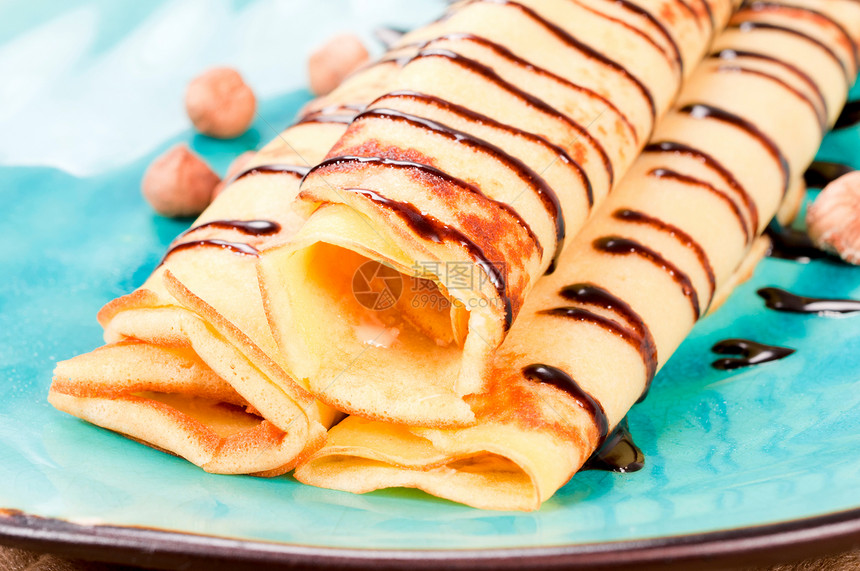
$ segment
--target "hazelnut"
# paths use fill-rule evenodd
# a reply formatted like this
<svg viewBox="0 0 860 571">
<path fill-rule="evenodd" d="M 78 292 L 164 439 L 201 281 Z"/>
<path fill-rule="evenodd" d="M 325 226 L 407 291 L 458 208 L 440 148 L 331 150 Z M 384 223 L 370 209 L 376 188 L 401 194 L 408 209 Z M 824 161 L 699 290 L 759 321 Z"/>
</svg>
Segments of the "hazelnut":
<svg viewBox="0 0 860 571">
<path fill-rule="evenodd" d="M 311 90 L 316 96 L 326 95 L 339 85 L 345 77 L 369 60 L 369 54 L 359 38 L 350 34 L 342 34 L 331 39 L 311 54 L 308 63 L 309 82 Z"/>
<path fill-rule="evenodd" d="M 841 176 L 827 185 L 808 209 L 806 219 L 810 238 L 819 248 L 837 254 L 845 261 L 856 265 L 860 264 L 860 170 Z"/>
<path fill-rule="evenodd" d="M 235 158 L 230 164 L 222 181 L 218 183 L 212 192 L 212 200 L 223 191 L 234 176 L 245 170 L 246 166 L 256 154 L 254 151 L 246 151 Z"/>
<path fill-rule="evenodd" d="M 247 131 L 253 120 L 256 107 L 256 101 L 253 91 L 246 85 L 238 72 L 231 68 L 222 67 L 210 69 L 189 82 L 185 97 L 185 104 L 188 115 L 195 127 L 200 133 L 218 138 L 234 138 Z"/>
<path fill-rule="evenodd" d="M 198 156 L 190 151 L 184 143 L 173 147 L 153 161 L 143 176 L 141 187 L 143 195 L 156 212 L 164 216 L 173 217 L 193 216 L 201 213 L 210 203 L 213 190 L 220 180 L 217 174 Z"/>
</svg>

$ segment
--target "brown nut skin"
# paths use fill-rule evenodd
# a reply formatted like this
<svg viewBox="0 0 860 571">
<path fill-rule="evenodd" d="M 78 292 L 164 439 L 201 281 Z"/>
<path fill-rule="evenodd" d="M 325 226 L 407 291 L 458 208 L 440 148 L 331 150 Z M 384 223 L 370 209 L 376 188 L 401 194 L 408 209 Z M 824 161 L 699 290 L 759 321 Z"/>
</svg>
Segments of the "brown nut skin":
<svg viewBox="0 0 860 571">
<path fill-rule="evenodd" d="M 860 265 L 860 170 L 842 176 L 827 185 L 808 209 L 806 219 L 809 236 L 818 248 L 837 254 L 848 263 Z"/>
<path fill-rule="evenodd" d="M 318 96 L 327 94 L 339 85 L 346 76 L 357 69 L 369 60 L 369 54 L 359 38 L 351 34 L 342 34 L 334 37 L 311 54 L 308 61 L 309 86 L 312 92 Z"/>
<path fill-rule="evenodd" d="M 238 137 L 247 131 L 253 121 L 256 108 L 256 99 L 253 92 L 236 70 L 225 66 L 208 70 L 191 81 L 186 89 L 185 104 L 187 113 L 196 129 L 201 133 L 212 137 L 224 139 Z"/>
<path fill-rule="evenodd" d="M 143 196 L 158 214 L 169 217 L 186 217 L 198 215 L 209 205 L 214 188 L 220 180 L 217 174 L 198 156 L 190 151 L 186 145 L 182 144 L 173 147 L 154 160 L 143 176 L 141 187 Z"/>
<path fill-rule="evenodd" d="M 236 157 L 230 164 L 222 181 L 218 183 L 212 192 L 212 199 L 216 198 L 227 186 L 233 177 L 245 169 L 245 167 L 256 154 L 254 151 L 246 151 Z"/>
</svg>

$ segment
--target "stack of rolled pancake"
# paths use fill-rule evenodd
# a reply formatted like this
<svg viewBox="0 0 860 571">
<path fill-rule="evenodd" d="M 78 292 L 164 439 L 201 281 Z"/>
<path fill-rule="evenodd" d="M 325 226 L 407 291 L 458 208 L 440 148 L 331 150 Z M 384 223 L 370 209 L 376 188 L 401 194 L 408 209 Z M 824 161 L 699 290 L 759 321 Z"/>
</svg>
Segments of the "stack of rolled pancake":
<svg viewBox="0 0 860 571">
<path fill-rule="evenodd" d="M 276 475 L 293 468 L 304 483 L 358 492 L 393 486 L 415 486 L 442 497 L 487 509 L 535 509 L 571 477 L 638 399 L 698 318 L 762 255 L 760 233 L 783 203 L 789 214 L 802 188 L 800 176 L 841 106 L 857 71 L 860 6 L 851 0 L 756 2 L 735 11 L 730 0 L 491 0 L 458 2 L 441 20 L 406 36 L 379 62 L 356 73 L 331 95 L 310 105 L 302 120 L 257 154 L 255 167 L 240 175 L 175 245 L 141 289 L 108 304 L 99 315 L 109 345 L 58 365 L 49 398 L 57 408 L 180 455 L 212 472 Z M 713 39 L 712 54 L 693 70 Z"/>
</svg>

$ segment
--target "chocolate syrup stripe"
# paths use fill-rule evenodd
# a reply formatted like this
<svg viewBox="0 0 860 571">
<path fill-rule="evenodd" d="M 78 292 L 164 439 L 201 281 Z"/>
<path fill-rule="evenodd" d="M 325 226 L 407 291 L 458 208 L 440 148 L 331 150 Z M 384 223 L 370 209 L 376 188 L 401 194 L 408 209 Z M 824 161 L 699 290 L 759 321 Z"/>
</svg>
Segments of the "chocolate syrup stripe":
<svg viewBox="0 0 860 571">
<path fill-rule="evenodd" d="M 716 25 L 717 25 L 714 14 L 712 8 L 710 4 L 710 0 L 700 0 L 704 7 L 707 14 L 711 29 L 713 33 L 716 29 Z"/>
<path fill-rule="evenodd" d="M 807 297 L 798 295 L 777 287 L 768 287 L 757 290 L 757 294 L 764 299 L 767 307 L 774 310 L 787 312 L 813 314 L 838 313 L 851 313 L 860 312 L 860 300 Z"/>
<path fill-rule="evenodd" d="M 606 414 L 601 404 L 581 388 L 577 382 L 569 375 L 560 369 L 544 364 L 537 363 L 526 366 L 521 370 L 524 377 L 531 380 L 551 385 L 567 393 L 591 416 L 598 430 L 598 448 L 604 441 L 609 431 L 609 426 Z"/>
<path fill-rule="evenodd" d="M 851 53 L 853 67 L 856 73 L 858 66 L 858 47 L 845 27 L 838 21 L 831 16 L 825 13 L 807 6 L 799 5 L 787 5 L 765 0 L 755 0 L 747 5 L 743 11 L 759 12 L 768 10 L 778 12 L 789 12 L 796 11 L 805 12 L 828 21 L 840 34 L 847 45 L 851 47 L 850 51 Z"/>
<path fill-rule="evenodd" d="M 563 306 L 542 311 L 538 314 L 569 319 L 579 322 L 587 322 L 593 324 L 614 335 L 618 336 L 634 348 L 640 355 L 646 368 L 646 385 L 638 402 L 642 400 L 647 393 L 654 374 L 652 367 L 651 356 L 644 345 L 644 341 L 638 334 L 610 319 L 584 308 Z M 656 366 L 655 361 L 652 366 Z"/>
<path fill-rule="evenodd" d="M 636 255 L 650 262 L 668 274 L 680 287 L 683 293 L 689 300 L 692 308 L 695 320 L 701 316 L 701 310 L 697 293 L 689 277 L 675 265 L 660 254 L 652 249 L 634 240 L 617 236 L 607 236 L 594 240 L 593 245 L 595 250 L 615 255 Z"/>
<path fill-rule="evenodd" d="M 579 471 L 596 470 L 626 473 L 634 472 L 644 468 L 645 456 L 635 443 L 629 429 L 626 416 L 608 435 L 601 446 L 589 457 Z"/>
<path fill-rule="evenodd" d="M 827 259 L 830 255 L 816 247 L 806 232 L 787 227 L 782 227 L 772 221 L 763 233 L 770 239 L 771 244 L 767 254 L 769 257 L 790 260 L 802 263 L 806 263 L 814 259 Z"/>
<path fill-rule="evenodd" d="M 714 368 L 722 370 L 732 370 L 738 368 L 766 363 L 784 358 L 794 353 L 794 349 L 760 343 L 744 339 L 733 338 L 718 342 L 712 347 L 712 351 L 719 354 L 740 355 L 740 357 L 719 359 L 712 362 Z"/>
<path fill-rule="evenodd" d="M 537 237 L 524 219 L 519 215 L 515 209 L 506 203 L 494 200 L 488 197 L 476 186 L 454 177 L 435 167 L 421 163 L 411 161 L 390 159 L 379 157 L 362 157 L 346 155 L 333 157 L 325 160 L 311 169 L 309 174 L 336 165 L 350 163 L 356 163 L 366 165 L 379 165 L 388 168 L 414 169 L 457 186 L 494 205 L 514 218 L 527 234 L 537 250 L 540 257 L 543 253 L 543 249 Z"/>
<path fill-rule="evenodd" d="M 344 124 L 349 125 L 352 121 L 355 115 L 345 114 L 329 114 L 313 113 L 303 117 L 296 121 L 295 125 L 311 123 L 331 123 Z"/>
<path fill-rule="evenodd" d="M 590 58 L 602 64 L 611 68 L 623 76 L 636 86 L 650 107 L 652 119 L 656 119 L 657 111 L 653 96 L 648 88 L 637 78 L 625 68 L 599 51 L 575 38 L 564 29 L 545 19 L 531 8 L 510 0 L 471 0 L 494 3 L 513 7 L 525 14 L 533 21 L 545 28 L 555 37 Z"/>
<path fill-rule="evenodd" d="M 854 126 L 855 125 L 860 122 L 860 101 L 852 101 L 846 103 L 835 123 L 834 129 L 842 129 Z"/>
<path fill-rule="evenodd" d="M 691 236 L 676 226 L 641 212 L 628 209 L 618 209 L 612 215 L 615 219 L 636 224 L 645 225 L 665 233 L 673 237 L 685 247 L 693 251 L 706 274 L 710 290 L 709 301 L 713 298 L 715 291 L 715 273 L 706 253 L 699 243 L 694 240 Z"/>
<path fill-rule="evenodd" d="M 683 74 L 684 68 L 684 62 L 678 44 L 663 23 L 650 12 L 644 8 L 628 0 L 609 0 L 628 11 L 643 17 L 653 25 L 667 41 L 671 47 L 674 55 L 674 59 L 678 67 L 679 71 Z M 710 13 L 710 6 L 708 6 L 708 12 Z"/>
<path fill-rule="evenodd" d="M 627 115 L 620 110 L 613 102 L 592 90 L 569 80 L 518 56 L 502 45 L 470 33 L 450 33 L 422 42 L 402 47 L 414 47 L 420 51 L 426 48 L 431 50 L 434 43 L 447 40 L 456 41 L 467 41 L 478 44 L 491 50 L 500 57 L 507 59 L 510 63 L 529 70 L 563 84 L 571 89 L 585 94 L 589 97 L 598 100 L 606 107 L 613 111 L 628 127 L 633 138 L 638 142 L 639 136 L 635 127 L 630 121 Z"/>
<path fill-rule="evenodd" d="M 738 24 L 733 24 L 728 27 L 731 29 L 736 29 L 742 32 L 748 32 L 756 30 L 767 30 L 776 31 L 792 35 L 800 38 L 820 48 L 832 59 L 839 65 L 842 70 L 847 85 L 851 86 L 854 78 L 844 62 L 833 49 L 823 42 L 804 32 L 791 27 L 763 22 L 745 21 Z"/>
<path fill-rule="evenodd" d="M 621 26 L 628 30 L 632 33 L 640 37 L 653 46 L 656 51 L 663 55 L 671 67 L 675 67 L 679 74 L 679 78 L 682 74 L 678 59 L 671 55 L 652 38 L 647 34 L 641 30 L 624 21 L 606 14 L 575 0 L 571 0 L 583 9 L 617 25 Z"/>
<path fill-rule="evenodd" d="M 644 321 L 627 302 L 601 287 L 591 283 L 576 283 L 562 288 L 559 292 L 559 296 L 568 301 L 580 304 L 596 306 L 616 313 L 641 337 L 645 340 L 647 346 L 651 347 L 654 352 L 654 362 L 656 368 L 656 346 L 650 331 Z"/>
<path fill-rule="evenodd" d="M 693 18 L 696 23 L 697 27 L 702 28 L 702 24 L 700 20 L 699 16 L 693 8 L 684 0 L 674 0 L 684 10 L 690 14 Z"/>
<path fill-rule="evenodd" d="M 384 26 L 373 29 L 373 36 L 381 43 L 386 50 L 394 46 L 407 32 L 406 30 Z"/>
<path fill-rule="evenodd" d="M 810 87 L 816 94 L 820 107 L 820 114 L 827 118 L 829 113 L 827 101 L 820 87 L 809 75 L 793 64 L 780 58 L 765 54 L 746 50 L 724 49 L 709 56 L 712 58 L 727 60 L 734 60 L 738 58 L 747 58 L 765 61 L 779 65 L 792 73 Z"/>
<path fill-rule="evenodd" d="M 607 331 L 621 338 L 638 349 L 641 339 L 636 333 L 629 329 L 620 325 L 615 321 L 593 312 L 587 309 L 576 307 L 563 306 L 541 311 L 538 314 L 565 318 L 580 322 L 588 322 L 598 326 Z"/>
<path fill-rule="evenodd" d="M 673 181 L 705 190 L 721 199 L 731 210 L 738 222 L 745 237 L 746 243 L 749 244 L 755 236 L 755 229 L 750 229 L 748 224 L 735 201 L 727 194 L 706 181 L 668 169 L 662 168 L 655 168 L 648 172 L 649 176 Z"/>
<path fill-rule="evenodd" d="M 608 175 L 610 186 L 614 180 L 614 168 L 603 146 L 581 125 L 539 98 L 505 81 L 491 68 L 477 61 L 466 57 L 447 49 L 430 49 L 421 51 L 411 58 L 411 61 L 423 58 L 436 57 L 444 58 L 457 65 L 479 75 L 538 110 L 561 121 L 578 134 L 574 140 L 583 139 L 598 152 Z"/>
<path fill-rule="evenodd" d="M 227 250 L 243 255 L 258 256 L 259 252 L 256 248 L 244 243 L 231 242 L 218 239 L 207 239 L 205 240 L 191 241 L 178 244 L 170 248 L 166 253 L 159 264 L 159 266 L 163 265 L 170 255 L 176 252 L 183 250 L 201 247 L 215 247 Z"/>
<path fill-rule="evenodd" d="M 565 220 L 558 197 L 546 180 L 519 159 L 507 153 L 500 148 L 484 140 L 428 119 L 385 108 L 375 108 L 356 115 L 355 122 L 371 118 L 381 118 L 393 121 L 400 121 L 435 133 L 487 155 L 504 164 L 513 171 L 537 194 L 549 216 L 554 222 L 556 234 L 556 246 L 550 264 L 554 267 L 561 253 L 565 235 Z"/>
<path fill-rule="evenodd" d="M 411 203 L 401 202 L 389 199 L 374 191 L 357 188 L 344 189 L 369 199 L 377 205 L 387 209 L 399 217 L 417 234 L 436 243 L 453 242 L 463 246 L 475 262 L 486 274 L 497 291 L 505 306 L 505 330 L 509 329 L 513 320 L 512 304 L 507 291 L 507 283 L 503 272 L 492 262 L 487 258 L 483 250 L 464 234 L 432 216 L 423 213 Z"/>
<path fill-rule="evenodd" d="M 778 85 L 795 96 L 810 107 L 818 122 L 819 129 L 822 136 L 827 132 L 827 119 L 817 107 L 811 98 L 796 88 L 790 85 L 782 79 L 772 74 L 759 70 L 732 64 L 734 65 L 720 65 L 717 69 L 718 72 L 728 72 L 748 74 L 767 79 Z"/>
<path fill-rule="evenodd" d="M 671 141 L 662 141 L 649 144 L 643 149 L 643 153 L 673 153 L 689 156 L 702 162 L 721 177 L 727 185 L 739 194 L 749 214 L 752 226 L 757 229 L 759 225 L 759 216 L 757 207 L 751 196 L 730 171 L 711 155 L 701 150 L 682 143 Z"/>
<path fill-rule="evenodd" d="M 244 234 L 255 236 L 262 236 L 274 234 L 280 231 L 281 227 L 276 221 L 257 219 L 259 220 L 216 220 L 208 222 L 189 228 L 178 236 L 174 241 L 175 242 L 193 232 L 206 228 L 214 228 L 219 229 L 234 230 Z"/>
<path fill-rule="evenodd" d="M 286 164 L 268 164 L 251 167 L 233 176 L 225 185 L 226 187 L 247 176 L 255 174 L 290 174 L 302 178 L 309 172 L 310 168 L 308 167 Z"/>
<path fill-rule="evenodd" d="M 823 188 L 828 184 L 838 178 L 855 170 L 853 167 L 839 163 L 823 161 L 814 161 L 804 173 L 804 181 L 808 187 L 817 188 Z"/>
<path fill-rule="evenodd" d="M 745 131 L 764 146 L 777 163 L 783 175 L 783 194 L 788 191 L 789 181 L 789 166 L 787 160 L 772 139 L 751 122 L 737 115 L 711 105 L 699 103 L 684 106 L 679 112 L 687 114 L 696 119 L 712 119 L 726 123 Z"/>
<path fill-rule="evenodd" d="M 296 125 L 309 122 L 347 122 L 346 117 L 351 117 L 365 109 L 366 105 L 362 103 L 344 103 L 328 105 L 319 109 L 312 110 L 298 117 L 294 124 Z"/>
<path fill-rule="evenodd" d="M 412 91 L 396 91 L 384 95 L 371 103 L 370 107 L 379 104 L 384 104 L 387 100 L 401 98 L 410 99 L 443 109 L 469 122 L 479 124 L 506 132 L 514 136 L 526 139 L 531 142 L 541 145 L 559 158 L 563 162 L 571 166 L 577 173 L 585 189 L 589 206 L 593 206 L 594 202 L 592 186 L 587 174 L 580 164 L 571 158 L 563 148 L 549 141 L 542 136 L 501 123 L 489 117 L 473 111 L 466 107 L 451 102 L 436 96 Z"/>
<path fill-rule="evenodd" d="M 640 316 L 625 302 L 604 289 L 589 283 L 581 283 L 564 287 L 558 294 L 568 301 L 582 305 L 598 307 L 616 314 L 627 324 L 628 328 L 620 328 L 633 334 L 622 337 L 631 343 L 639 352 L 646 370 L 646 377 L 644 390 L 639 400 L 644 399 L 649 389 L 656 372 L 658 362 L 656 344 L 650 331 Z M 563 307 L 544 311 L 540 313 L 559 316 L 582 317 L 576 314 L 568 315 L 568 310 L 575 309 Z M 619 326 L 614 322 L 606 326 L 610 331 L 615 332 Z M 591 322 L 601 325 L 595 318 Z"/>
</svg>

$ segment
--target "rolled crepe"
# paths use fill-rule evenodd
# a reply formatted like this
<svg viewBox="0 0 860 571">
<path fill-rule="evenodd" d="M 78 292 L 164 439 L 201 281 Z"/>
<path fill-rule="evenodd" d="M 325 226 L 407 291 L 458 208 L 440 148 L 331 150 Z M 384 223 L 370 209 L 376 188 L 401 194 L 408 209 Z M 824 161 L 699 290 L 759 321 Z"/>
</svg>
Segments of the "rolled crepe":
<svg viewBox="0 0 860 571">
<path fill-rule="evenodd" d="M 474 414 L 462 396 L 483 391 L 491 376 L 489 363 L 538 278 L 553 267 L 558 254 L 630 164 L 678 90 L 684 70 L 693 65 L 732 10 L 731 0 L 616 2 L 605 0 L 499 0 L 460 2 L 436 23 L 407 35 L 379 64 L 364 71 L 371 85 L 361 90 L 361 75 L 339 94 L 340 99 L 377 94 L 377 99 L 354 120 L 326 158 L 303 181 L 298 207 L 309 218 L 289 243 L 260 256 L 261 281 L 273 328 L 290 374 L 304 381 L 315 396 L 340 410 L 362 416 L 422 426 L 460 426 L 474 422 Z M 392 81 L 382 94 L 380 76 Z"/>
<path fill-rule="evenodd" d="M 320 161 L 346 126 L 321 120 L 292 126 L 254 156 L 248 169 L 235 178 L 187 232 L 178 237 L 160 265 L 139 289 L 107 304 L 97 316 L 105 331 L 106 347 L 57 364 L 48 400 L 58 409 L 185 458 L 211 472 L 274 475 L 293 469 L 297 461 L 320 446 L 337 412 L 320 403 L 283 372 L 282 357 L 270 331 L 257 281 L 256 258 L 260 249 L 288 240 L 302 220 L 289 209 L 309 164 Z"/>
<path fill-rule="evenodd" d="M 750 4 L 732 18 L 729 31 L 717 40 L 715 53 L 700 66 L 630 172 L 563 254 L 555 273 L 540 279 L 495 358 L 490 391 L 466 398 L 478 422 L 462 429 L 417 427 L 350 416 L 331 430 L 326 445 L 298 467 L 295 477 L 308 484 L 358 492 L 393 486 L 417 487 L 444 498 L 487 509 L 536 509 L 580 468 L 634 403 L 645 395 L 653 375 L 668 359 L 712 301 L 746 273 L 761 254 L 762 240 L 756 238 L 775 213 L 784 195 L 812 159 L 826 127 L 834 121 L 857 69 L 856 47 L 860 36 L 860 7 L 853 1 L 805 2 L 790 0 Z"/>
</svg>

